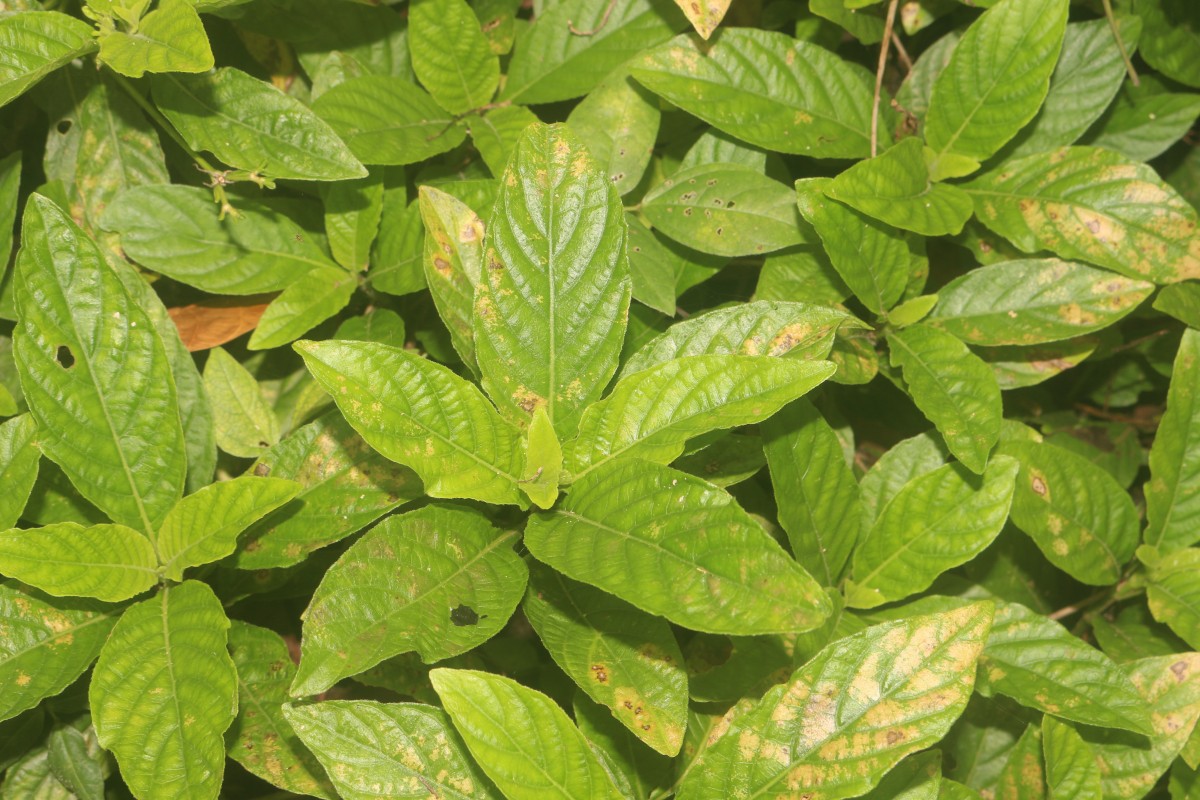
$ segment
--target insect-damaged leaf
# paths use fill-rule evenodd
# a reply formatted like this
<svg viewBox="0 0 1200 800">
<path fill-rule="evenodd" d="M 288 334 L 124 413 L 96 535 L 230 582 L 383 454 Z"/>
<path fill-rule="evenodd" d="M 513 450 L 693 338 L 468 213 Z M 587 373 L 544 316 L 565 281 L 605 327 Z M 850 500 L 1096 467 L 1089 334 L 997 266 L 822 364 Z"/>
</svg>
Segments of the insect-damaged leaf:
<svg viewBox="0 0 1200 800">
<path fill-rule="evenodd" d="M 425 228 L 423 265 L 426 282 L 438 313 L 448 328 L 454 348 L 467 366 L 476 371 L 474 333 L 472 326 L 474 294 L 481 277 L 483 255 L 484 223 L 473 210 L 455 197 L 434 187 L 422 186 L 419 191 L 419 209 Z"/>
<path fill-rule="evenodd" d="M 636 83 L 623 71 L 619 71 L 594 90 L 572 110 L 567 122 L 613 183 L 619 194 L 625 195 L 638 186 L 650 162 L 659 128 L 661 114 L 655 97 Z"/>
</svg>

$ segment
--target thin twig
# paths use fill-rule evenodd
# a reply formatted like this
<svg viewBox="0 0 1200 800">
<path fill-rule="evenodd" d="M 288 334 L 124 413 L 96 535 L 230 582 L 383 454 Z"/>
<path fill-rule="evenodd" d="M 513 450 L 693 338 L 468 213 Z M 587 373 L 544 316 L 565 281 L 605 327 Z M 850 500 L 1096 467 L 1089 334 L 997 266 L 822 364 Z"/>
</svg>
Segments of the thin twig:
<svg viewBox="0 0 1200 800">
<path fill-rule="evenodd" d="M 592 36 L 599 32 L 606 26 L 610 16 L 616 4 L 616 0 L 610 0 L 604 12 L 598 25 L 594 28 L 590 30 L 584 30 L 576 28 L 572 20 L 568 20 L 568 29 L 573 35 L 580 36 Z"/>
<path fill-rule="evenodd" d="M 891 36 L 892 46 L 896 49 L 897 57 L 907 74 L 913 69 L 913 62 L 897 33 L 893 31 Z"/>
<path fill-rule="evenodd" d="M 1131 82 L 1136 87 L 1140 86 L 1140 81 L 1119 31 L 1119 29 L 1110 0 L 1102 0 L 1103 5 L 1106 17 L 1115 40 L 1118 47 Z"/>
<path fill-rule="evenodd" d="M 1106 598 L 1110 593 L 1111 589 L 1104 589 L 1074 604 L 1068 605 L 1053 612 L 1047 616 L 1049 619 L 1057 621 L 1070 616 L 1092 605 L 1097 601 Z"/>
<path fill-rule="evenodd" d="M 870 151 L 871 157 L 875 157 L 878 149 L 878 121 L 883 79 L 889 49 L 893 36 L 894 22 L 899 0 L 890 0 L 875 78 L 872 111 L 870 141 Z"/>
</svg>

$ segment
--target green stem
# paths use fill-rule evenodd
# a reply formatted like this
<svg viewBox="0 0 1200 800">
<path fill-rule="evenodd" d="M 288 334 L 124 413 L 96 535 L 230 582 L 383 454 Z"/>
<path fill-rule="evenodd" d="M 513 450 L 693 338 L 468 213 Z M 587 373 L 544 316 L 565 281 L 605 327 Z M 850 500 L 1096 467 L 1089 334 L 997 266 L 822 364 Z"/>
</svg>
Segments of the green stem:
<svg viewBox="0 0 1200 800">
<path fill-rule="evenodd" d="M 1132 63 L 1131 58 L 1120 34 L 1119 29 L 1111 3 L 1111 0 L 1102 0 L 1102 2 L 1107 20 L 1121 55 L 1131 82 L 1136 87 L 1140 86 L 1140 80 Z"/>
</svg>

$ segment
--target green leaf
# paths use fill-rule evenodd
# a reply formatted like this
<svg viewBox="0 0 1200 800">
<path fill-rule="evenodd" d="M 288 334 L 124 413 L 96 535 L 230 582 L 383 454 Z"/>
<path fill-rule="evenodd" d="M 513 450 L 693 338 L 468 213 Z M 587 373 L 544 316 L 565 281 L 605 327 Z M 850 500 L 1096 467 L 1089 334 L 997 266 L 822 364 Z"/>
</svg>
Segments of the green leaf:
<svg viewBox="0 0 1200 800">
<path fill-rule="evenodd" d="M 278 418 L 265 399 L 257 382 L 250 373 L 221 347 L 210 350 L 204 371 L 204 387 L 214 406 L 217 443 L 220 449 L 234 456 L 252 458 L 278 442 L 280 434 Z"/>
<path fill-rule="evenodd" d="M 834 367 L 829 362 L 773 358 L 769 356 L 709 355 L 678 358 L 634 373 L 618 381 L 610 395 L 589 407 L 580 422 L 578 436 L 566 445 L 566 467 L 576 481 L 611 460 L 631 456 L 666 464 L 681 455 L 687 440 L 704 433 L 763 421 L 788 403 L 814 389 L 832 375 Z"/>
<path fill-rule="evenodd" d="M 472 141 L 490 172 L 494 175 L 502 174 L 512 154 L 521 135 L 527 127 L 539 121 L 537 116 L 525 106 L 509 106 L 501 105 L 482 114 L 469 117 L 466 124 L 471 134 Z"/>
<path fill-rule="evenodd" d="M 217 798 L 224 770 L 225 750 L 222 736 L 235 717 L 237 706 L 237 673 L 226 648 L 229 623 L 219 601 L 206 584 L 189 581 L 174 587 L 164 587 L 158 595 L 130 607 L 116 624 L 95 666 L 89 690 L 89 702 L 99 743 L 115 755 L 123 779 L 135 796 L 162 798 Z"/>
<path fill-rule="evenodd" d="M 576 691 L 573 700 L 572 709 L 575 722 L 592 748 L 600 757 L 614 783 L 625 797 L 648 797 L 658 790 L 664 790 L 671 784 L 674 761 L 646 747 L 612 716 L 606 708 L 590 700 L 581 691 Z"/>
<path fill-rule="evenodd" d="M 290 692 L 297 697 L 322 692 L 344 677 L 355 675 L 390 657 L 415 650 L 427 664 L 469 651 L 504 628 L 525 591 L 527 567 L 512 548 L 517 532 L 497 530 L 480 512 L 461 506 L 429 506 L 400 516 L 390 517 L 358 540 L 326 573 L 305 612 L 301 662 Z"/>
<path fill-rule="evenodd" d="M 956 186 L 933 182 L 926 166 L 921 140 L 909 137 L 876 157 L 858 162 L 832 180 L 824 190 L 827 196 L 890 225 L 927 236 L 937 236 L 959 233 L 972 213 L 971 198 Z"/>
<path fill-rule="evenodd" d="M 771 689 L 750 710 L 734 716 L 724 733 L 705 750 L 679 787 L 679 800 L 745 795 L 777 797 L 801 791 L 831 800 L 858 796 L 873 788 L 890 769 L 907 755 L 940 741 L 964 709 L 971 692 L 977 660 L 991 624 L 992 604 L 976 603 L 948 612 L 878 625 L 828 646 L 784 683 Z"/>
<path fill-rule="evenodd" d="M 450 114 L 442 110 L 430 95 L 405 78 L 381 75 L 364 75 L 343 82 L 323 93 L 313 102 L 313 111 L 339 134 L 357 158 L 371 165 L 398 165 L 414 163 L 453 149 L 465 139 L 465 128 Z"/>
<path fill-rule="evenodd" d="M 819 46 L 794 39 L 782 33 L 744 28 L 728 28 L 710 45 L 693 36 L 681 36 L 643 55 L 630 69 L 639 82 L 668 101 L 738 139 L 771 150 L 823 158 L 861 158 L 869 154 L 873 78 L 865 68 L 846 61 Z M 880 109 L 880 127 L 889 130 L 893 116 L 885 102 Z"/>
<path fill-rule="evenodd" d="M 1019 460 L 1021 467 L 1011 513 L 1014 524 L 1030 536 L 1049 561 L 1081 582 L 1099 586 L 1115 583 L 1120 577 L 1123 566 L 1132 556 L 1138 540 L 1138 515 L 1129 496 L 1108 472 L 1079 455 L 1051 445 L 1028 442 L 1004 442 L 999 451 Z"/>
<path fill-rule="evenodd" d="M 1152 168 L 1101 148 L 1071 147 L 1011 161 L 971 182 L 965 187 L 975 200 L 976 214 L 983 223 L 1027 253 L 1048 250 L 1063 258 L 1086 261 L 1132 277 L 1167 283 L 1200 276 L 1200 238 L 1195 231 L 1200 221 L 1194 208 L 1159 178 Z"/>
<path fill-rule="evenodd" d="M 938 290 L 938 304 L 928 322 L 971 344 L 984 345 L 1029 345 L 1068 339 L 1112 325 L 1135 309 L 1154 289 L 1153 284 L 1118 276 L 1080 263 L 1053 259 L 1030 259 L 1002 262 L 973 269 Z"/>
<path fill-rule="evenodd" d="M 570 99 L 587 94 L 615 69 L 646 49 L 662 43 L 686 26 L 686 22 L 668 0 L 632 0 L 610 7 L 607 0 L 565 0 L 546 7 L 526 32 L 519 37 L 509 64 L 505 86 L 498 99 L 525 104 L 538 104 Z"/>
<path fill-rule="evenodd" d="M 885 21 L 882 15 L 871 13 L 858 13 L 860 6 L 864 3 L 869 6 L 877 0 L 859 0 L 857 5 L 851 0 L 810 0 L 809 7 L 811 13 L 835 23 L 839 27 L 844 29 L 862 43 L 867 45 L 878 44 L 884 37 Z"/>
<path fill-rule="evenodd" d="M 1007 753 L 1005 763 L 997 778 L 994 789 L 994 796 L 1014 800 L 1047 800 L 1040 726 L 1030 724 L 1025 726 L 1024 730 L 1015 744 Z"/>
<path fill-rule="evenodd" d="M 886 451 L 861 480 L 860 490 L 863 507 L 863 522 L 868 525 L 874 522 L 882 510 L 909 482 L 922 475 L 933 471 L 947 462 L 948 454 L 944 444 L 934 432 L 929 432 L 900 441 Z"/>
<path fill-rule="evenodd" d="M 500 797 L 466 753 L 466 748 L 445 712 L 437 708 L 414 703 L 382 703 L 362 700 L 354 701 L 328 701 L 311 705 L 282 707 L 284 715 L 300 739 L 325 766 L 340 797 L 350 800 L 376 800 L 381 797 L 422 799 L 432 796 L 449 800 L 488 799 Z"/>
<path fill-rule="evenodd" d="M 630 212 L 626 212 L 628 231 L 627 245 L 632 282 L 632 298 L 664 315 L 673 316 L 676 312 L 677 270 L 681 260 L 671 252 L 650 227 Z"/>
<path fill-rule="evenodd" d="M 661 117 L 656 99 L 624 73 L 617 73 L 588 94 L 570 113 L 567 122 L 620 194 L 625 195 L 638 186 L 649 164 Z"/>
<path fill-rule="evenodd" d="M 69 725 L 63 725 L 52 732 L 47 739 L 48 763 L 51 771 L 60 783 L 80 800 L 104 800 L 103 752 L 97 747 L 95 757 L 89 752 L 90 744 L 84 733 Z"/>
<path fill-rule="evenodd" d="M 25 414 L 0 424 L 0 484 L 6 488 L 0 495 L 0 531 L 14 527 L 26 505 L 37 477 L 41 452 L 35 444 L 37 426 L 32 416 Z"/>
<path fill-rule="evenodd" d="M 102 22 L 100 26 L 98 61 L 120 74 L 139 79 L 145 72 L 160 73 L 174 72 L 185 73 L 203 73 L 213 68 L 214 59 L 204 27 L 197 12 L 187 0 L 159 0 L 157 7 L 138 22 L 135 33 L 112 28 L 112 23 Z"/>
<path fill-rule="evenodd" d="M 212 293 L 242 295 L 284 290 L 316 268 L 335 266 L 301 226 L 265 204 L 237 200 L 237 216 L 219 217 L 219 207 L 212 202 L 212 193 L 201 188 L 167 185 L 133 187 L 120 193 L 107 208 L 100 221 L 105 230 L 119 233 L 121 246 L 127 256 L 143 266 L 201 290 Z"/>
<path fill-rule="evenodd" d="M 115 521 L 146 533 L 152 532 L 182 493 L 186 466 L 183 436 L 176 393 L 166 352 L 147 314 L 132 299 L 93 241 L 50 200 L 34 194 L 27 204 L 22 226 L 22 247 L 17 260 L 15 291 L 20 322 L 14 334 L 13 351 L 30 411 L 39 428 L 38 447 L 64 470 L 80 493 Z"/>
<path fill-rule="evenodd" d="M 495 503 L 523 505 L 519 484 L 522 458 L 518 430 L 501 418 L 476 388 L 446 368 L 406 351 L 374 343 L 333 341 L 296 343 L 295 347 L 316 379 L 329 392 L 350 424 L 375 449 L 392 460 L 410 467 L 421 477 L 426 493 L 433 497 L 462 497 Z"/>
<path fill-rule="evenodd" d="M 439 315 L 449 330 L 454 347 L 465 364 L 476 370 L 474 334 L 472 326 L 475 287 L 480 283 L 483 257 L 484 225 L 479 216 L 465 204 L 453 196 L 433 187 L 421 186 L 419 192 L 420 213 L 425 227 L 423 267 L 426 281 Z"/>
<path fill-rule="evenodd" d="M 11 530 L 0 533 L 0 572 L 56 596 L 83 596 L 111 602 L 127 600 L 147 590 L 158 582 L 157 561 L 153 547 L 144 534 L 122 525 L 104 524 L 86 528 L 71 521 L 60 524 L 26 530 Z"/>
<path fill-rule="evenodd" d="M 452 114 L 461 114 L 484 105 L 490 100 L 498 85 L 500 72 L 498 57 L 493 53 L 481 29 L 479 20 L 465 0 L 417 0 L 409 8 L 409 39 L 414 72 L 436 102 Z"/>
<path fill-rule="evenodd" d="M 1196 444 L 1200 439 L 1200 332 L 1190 328 L 1185 330 L 1176 355 L 1167 397 L 1167 409 L 1160 422 L 1149 454 L 1150 480 L 1145 486 L 1146 512 L 1147 523 L 1143 538 L 1146 543 L 1166 550 L 1187 547 L 1200 541 L 1200 530 L 1197 525 L 1200 515 L 1200 453 Z"/>
<path fill-rule="evenodd" d="M 384 195 L 384 183 L 382 170 L 373 175 L 354 181 L 344 181 L 327 184 L 323 196 L 325 211 L 325 228 L 332 253 L 336 261 L 348 270 L 359 272 L 366 270 L 369 264 L 371 248 L 378 233 Z"/>
<path fill-rule="evenodd" d="M 621 796 L 587 742 L 562 709 L 544 694 L 525 687 L 510 679 L 482 672 L 440 668 L 431 671 L 429 677 L 446 710 L 475 760 L 506 797 L 512 800 L 566 800 L 585 797 L 591 800 L 619 800 Z"/>
<path fill-rule="evenodd" d="M 37 705 L 42 699 L 56 695 L 72 684 L 90 665 L 100 651 L 115 621 L 111 608 L 89 599 L 53 598 L 13 581 L 0 582 L 0 622 L 6 634 L 0 638 L 0 681 L 6 688 L 0 696 L 0 720 L 8 719 Z"/>
<path fill-rule="evenodd" d="M 55 70 L 96 48 L 89 25 L 66 14 L 52 11 L 25 11 L 0 17 L 0 51 L 7 55 L 0 69 L 0 106 L 7 104 Z"/>
<path fill-rule="evenodd" d="M 1145 25 L 1144 43 L 1141 54 L 1148 64 L 1174 80 L 1195 88 L 1200 88 L 1200 14 L 1195 6 L 1184 0 L 1135 0 L 1132 10 L 1142 18 Z"/>
<path fill-rule="evenodd" d="M 246 347 L 251 350 L 271 349 L 289 343 L 344 309 L 349 303 L 358 285 L 357 276 L 338 267 L 318 267 L 291 284 L 267 306 Z"/>
<path fill-rule="evenodd" d="M 937 750 L 927 750 L 907 758 L 889 772 L 871 792 L 862 796 L 866 800 L 938 800 L 940 794 L 942 753 Z"/>
<path fill-rule="evenodd" d="M 847 463 L 836 434 L 818 410 L 805 399 L 792 404 L 763 424 L 764 447 L 774 489 L 779 522 L 786 532 L 794 557 L 825 586 L 837 585 L 859 535 L 861 508 L 859 486 Z"/>
<path fill-rule="evenodd" d="M 1161 288 L 1152 303 L 1153 308 L 1180 320 L 1190 327 L 1200 329 L 1200 283 L 1187 282 L 1168 285 Z"/>
<path fill-rule="evenodd" d="M 1087 139 L 1087 144 L 1118 152 L 1135 161 L 1147 161 L 1154 159 L 1187 134 L 1200 113 L 1200 97 L 1193 93 L 1170 92 L 1160 84 L 1152 84 L 1147 75 L 1140 90 L 1127 85 Z"/>
<path fill-rule="evenodd" d="M 49 768 L 48 751 L 45 747 L 39 747 L 23 757 L 6 772 L 3 783 L 0 788 L 6 798 L 11 797 L 21 800 L 77 800 L 75 795 L 59 782 Z"/>
<path fill-rule="evenodd" d="M 544 406 L 538 406 L 527 430 L 524 444 L 525 456 L 525 467 L 521 488 L 534 504 L 543 509 L 551 508 L 558 497 L 560 480 L 563 469 L 563 456 L 562 449 Z"/>
<path fill-rule="evenodd" d="M 404 321 L 396 312 L 376 307 L 365 311 L 362 315 L 349 317 L 338 326 L 333 338 L 346 340 L 369 341 L 396 347 L 403 347 L 407 339 Z"/>
<path fill-rule="evenodd" d="M 1164 555 L 1162 562 L 1149 568 L 1149 582 L 1146 590 L 1148 605 L 1155 619 L 1166 625 L 1194 649 L 1200 642 L 1200 590 L 1195 579 L 1197 569 L 1200 565 L 1200 550 L 1191 548 Z"/>
<path fill-rule="evenodd" d="M 729 433 L 718 435 L 714 441 L 690 452 L 672 462 L 674 468 L 700 477 L 716 486 L 724 488 L 744 481 L 756 475 L 766 463 L 762 440 L 758 435 Z"/>
<path fill-rule="evenodd" d="M 290 792 L 334 800 L 337 796 L 319 761 L 307 748 L 289 723 L 290 717 L 282 705 L 289 700 L 288 688 L 296 672 L 285 641 L 273 631 L 235 620 L 229 632 L 229 648 L 238 676 L 238 715 L 226 735 L 228 755 L 249 771 L 275 786 Z"/>
<path fill-rule="evenodd" d="M 620 459 L 609 462 L 574 483 L 566 500 L 554 510 L 531 517 L 525 531 L 525 545 L 536 558 L 572 578 L 596 586 L 648 612 L 697 631 L 743 635 L 796 632 L 815 628 L 830 612 L 829 601 L 815 580 L 788 556 L 728 494 L 693 476 L 636 459 Z"/>
<path fill-rule="evenodd" d="M 561 439 L 573 434 L 584 409 L 598 398 L 617 366 L 630 296 L 625 220 L 619 197 L 578 140 L 563 126 L 538 126 L 526 130 L 506 171 L 484 241 L 486 265 L 475 298 L 474 332 L 483 386 L 505 415 L 523 425 L 538 405 L 544 405 Z"/>
<path fill-rule="evenodd" d="M 380 224 L 380 232 L 371 253 L 371 265 L 366 274 L 366 280 L 372 288 L 391 294 L 402 295 L 421 291 L 427 287 L 422 265 L 422 254 L 425 235 L 418 203 L 408 203 L 406 186 L 385 189 L 383 209 Z"/>
<path fill-rule="evenodd" d="M 1008 516 L 1018 465 L 1014 459 L 998 456 L 990 461 L 982 476 L 973 475 L 960 464 L 947 464 L 913 479 L 882 508 L 876 521 L 857 546 L 853 558 L 853 587 L 847 593 L 847 605 L 861 608 L 901 599 L 927 588 L 942 572 L 971 560 L 988 546 L 1000 532 Z"/>
<path fill-rule="evenodd" d="M 706 164 L 679 171 L 646 194 L 642 206 L 643 213 L 657 229 L 672 238 L 704 252 L 729 257 L 756 255 L 803 243 L 807 240 L 796 208 L 794 193 L 784 185 L 750 168 L 734 164 Z"/>
<path fill-rule="evenodd" d="M 1102 616 L 1092 621 L 1093 635 L 1103 651 L 1120 664 L 1151 656 L 1168 655 L 1186 650 L 1188 646 L 1165 626 L 1154 620 L 1148 607 L 1144 603 L 1125 606 L 1111 622 Z"/>
<path fill-rule="evenodd" d="M 907 388 L 918 407 L 935 425 L 944 438 L 951 452 L 973 472 L 982 473 L 990 451 L 999 437 L 1002 409 L 999 387 L 991 369 L 956 338 L 925 323 L 888 333 L 892 365 L 901 367 Z"/>
<path fill-rule="evenodd" d="M 949 62 L 935 82 L 924 129 L 926 140 L 935 154 L 934 176 L 956 177 L 945 169 L 950 165 L 941 161 L 948 156 L 973 160 L 976 167 L 996 152 L 1034 118 L 1046 97 L 1063 44 L 1068 15 L 1068 0 L 1004 0 L 975 21 L 955 48 Z M 974 169 L 956 172 L 959 176 Z"/>
<path fill-rule="evenodd" d="M 1066 800 L 1071 797 L 1080 800 L 1102 800 L 1101 776 L 1098 770 L 1094 752 L 1074 728 L 1047 715 L 1043 717 L 1041 729 L 1047 786 L 1051 800 Z"/>
</svg>

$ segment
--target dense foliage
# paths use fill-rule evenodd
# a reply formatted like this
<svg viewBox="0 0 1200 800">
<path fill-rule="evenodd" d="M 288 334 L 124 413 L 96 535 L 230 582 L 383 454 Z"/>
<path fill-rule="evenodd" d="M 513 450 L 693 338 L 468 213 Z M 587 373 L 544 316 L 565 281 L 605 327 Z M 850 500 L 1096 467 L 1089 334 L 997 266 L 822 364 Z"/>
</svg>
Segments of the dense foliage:
<svg viewBox="0 0 1200 800">
<path fill-rule="evenodd" d="M 0 0 L 0 794 L 5 800 L 231 798 L 723 798 L 1099 800 L 1200 799 L 1200 151 L 1189 131 L 1200 113 L 1200 4 L 1187 0 L 507 0 Z"/>
</svg>

